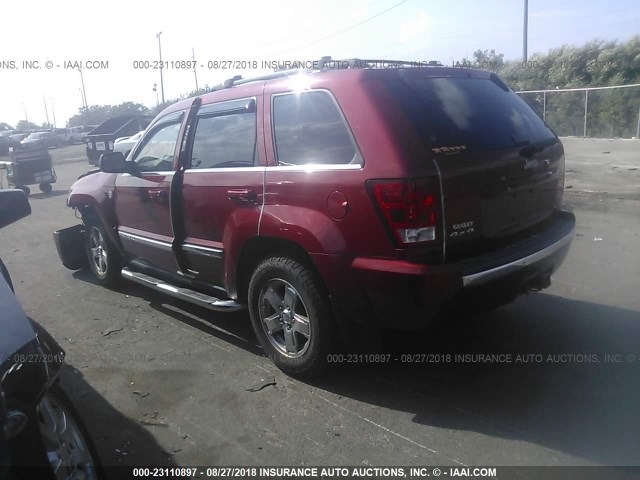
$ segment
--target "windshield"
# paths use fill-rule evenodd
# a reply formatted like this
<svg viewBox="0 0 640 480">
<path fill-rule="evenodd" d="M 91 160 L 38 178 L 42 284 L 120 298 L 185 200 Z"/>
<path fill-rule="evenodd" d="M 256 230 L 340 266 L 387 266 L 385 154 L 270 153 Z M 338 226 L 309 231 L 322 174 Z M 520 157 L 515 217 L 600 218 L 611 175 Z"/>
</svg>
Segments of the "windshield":
<svg viewBox="0 0 640 480">
<path fill-rule="evenodd" d="M 519 96 L 493 80 L 480 78 L 430 77 L 417 78 L 399 74 L 396 79 L 389 81 L 388 88 L 418 134 L 431 148 L 460 146 L 464 146 L 467 151 L 480 151 L 506 148 L 555 139 L 555 135 Z"/>
</svg>

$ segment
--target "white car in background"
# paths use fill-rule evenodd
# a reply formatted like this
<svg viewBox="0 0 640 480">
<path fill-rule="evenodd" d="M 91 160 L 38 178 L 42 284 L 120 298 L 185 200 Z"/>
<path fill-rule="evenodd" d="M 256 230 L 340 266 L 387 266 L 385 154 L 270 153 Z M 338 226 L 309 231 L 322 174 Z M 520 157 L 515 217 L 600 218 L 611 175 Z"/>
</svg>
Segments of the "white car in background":
<svg viewBox="0 0 640 480">
<path fill-rule="evenodd" d="M 121 137 L 115 140 L 114 145 L 113 152 L 120 152 L 127 158 L 129 154 L 141 137 L 144 132 L 144 130 L 129 137 Z"/>
<path fill-rule="evenodd" d="M 78 126 L 70 128 L 71 136 L 71 143 L 85 143 L 85 140 L 88 133 L 96 127 L 96 125 L 88 125 L 86 126 Z"/>
</svg>

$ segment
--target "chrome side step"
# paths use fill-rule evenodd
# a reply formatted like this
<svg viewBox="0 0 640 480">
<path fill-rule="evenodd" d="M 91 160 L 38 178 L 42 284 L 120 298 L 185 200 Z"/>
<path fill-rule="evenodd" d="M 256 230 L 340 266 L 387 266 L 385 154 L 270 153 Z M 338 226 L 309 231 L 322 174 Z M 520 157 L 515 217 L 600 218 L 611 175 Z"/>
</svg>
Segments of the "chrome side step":
<svg viewBox="0 0 640 480">
<path fill-rule="evenodd" d="M 246 307 L 232 300 L 224 300 L 183 287 L 177 287 L 157 278 L 141 273 L 133 271 L 126 267 L 121 270 L 122 277 L 137 283 L 154 289 L 169 295 L 212 310 L 229 312 L 241 310 Z"/>
</svg>

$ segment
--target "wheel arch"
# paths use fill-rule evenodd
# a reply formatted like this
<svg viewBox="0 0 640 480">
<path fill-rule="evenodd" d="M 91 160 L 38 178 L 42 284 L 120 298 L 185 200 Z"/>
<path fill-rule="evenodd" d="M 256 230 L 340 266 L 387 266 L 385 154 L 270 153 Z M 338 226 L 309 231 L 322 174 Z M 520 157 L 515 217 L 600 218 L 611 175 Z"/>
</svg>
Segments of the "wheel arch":
<svg viewBox="0 0 640 480">
<path fill-rule="evenodd" d="M 247 240 L 243 245 L 240 252 L 235 270 L 235 278 L 230 279 L 229 292 L 232 296 L 237 297 L 240 302 L 247 302 L 248 288 L 252 273 L 255 269 L 264 259 L 275 256 L 285 256 L 291 258 L 312 269 L 316 275 L 320 286 L 326 293 L 327 289 L 319 270 L 312 257 L 303 246 L 291 240 L 277 237 L 263 236 L 255 236 Z"/>
<path fill-rule="evenodd" d="M 95 202 L 77 202 L 71 203 L 70 201 L 69 207 L 75 208 L 80 214 L 83 219 L 89 216 L 93 216 L 101 223 L 110 239 L 113 244 L 122 255 L 122 250 L 115 226 L 113 222 L 113 217 L 105 213 L 103 209 L 99 208 Z"/>
</svg>

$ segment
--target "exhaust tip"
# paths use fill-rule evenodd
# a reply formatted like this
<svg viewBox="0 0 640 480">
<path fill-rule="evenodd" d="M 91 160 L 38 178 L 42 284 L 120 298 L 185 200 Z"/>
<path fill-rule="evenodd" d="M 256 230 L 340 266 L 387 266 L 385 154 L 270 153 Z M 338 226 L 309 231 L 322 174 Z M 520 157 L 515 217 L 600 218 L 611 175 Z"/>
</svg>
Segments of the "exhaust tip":
<svg viewBox="0 0 640 480">
<path fill-rule="evenodd" d="M 530 291 L 540 291 L 547 288 L 551 285 L 551 273 L 546 273 L 533 278 L 523 284 L 523 293 L 527 293 Z"/>
</svg>

